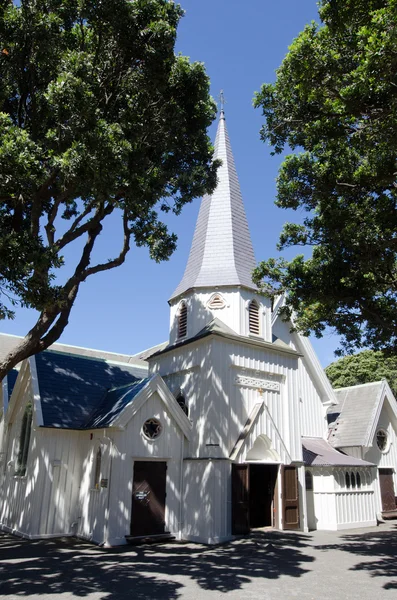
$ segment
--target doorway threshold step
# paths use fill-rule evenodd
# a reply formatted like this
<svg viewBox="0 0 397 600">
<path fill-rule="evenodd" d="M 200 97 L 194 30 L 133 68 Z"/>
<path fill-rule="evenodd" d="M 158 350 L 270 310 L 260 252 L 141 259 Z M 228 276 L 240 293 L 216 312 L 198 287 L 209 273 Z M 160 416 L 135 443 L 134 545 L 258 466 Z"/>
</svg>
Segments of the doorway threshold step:
<svg viewBox="0 0 397 600">
<path fill-rule="evenodd" d="M 125 536 L 128 544 L 133 545 L 147 544 L 164 543 L 172 541 L 177 538 L 169 532 L 164 532 L 166 533 L 160 534 L 140 536 L 133 536 L 129 535 Z"/>
<path fill-rule="evenodd" d="M 397 509 L 395 510 L 394 510 L 382 512 L 382 518 L 386 520 L 391 519 L 396 519 L 397 517 Z"/>
</svg>

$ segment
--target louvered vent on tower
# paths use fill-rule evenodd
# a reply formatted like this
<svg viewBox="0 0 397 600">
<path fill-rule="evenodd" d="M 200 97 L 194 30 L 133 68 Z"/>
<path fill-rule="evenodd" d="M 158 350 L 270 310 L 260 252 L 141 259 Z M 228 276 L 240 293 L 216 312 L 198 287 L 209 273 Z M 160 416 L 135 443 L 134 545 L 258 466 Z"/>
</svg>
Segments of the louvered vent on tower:
<svg viewBox="0 0 397 600">
<path fill-rule="evenodd" d="M 178 338 L 181 338 L 186 336 L 187 332 L 187 306 L 185 302 L 182 302 L 179 309 L 178 318 Z"/>
<path fill-rule="evenodd" d="M 250 302 L 248 310 L 249 314 L 249 332 L 256 335 L 260 335 L 259 307 L 258 303 L 254 300 Z"/>
</svg>

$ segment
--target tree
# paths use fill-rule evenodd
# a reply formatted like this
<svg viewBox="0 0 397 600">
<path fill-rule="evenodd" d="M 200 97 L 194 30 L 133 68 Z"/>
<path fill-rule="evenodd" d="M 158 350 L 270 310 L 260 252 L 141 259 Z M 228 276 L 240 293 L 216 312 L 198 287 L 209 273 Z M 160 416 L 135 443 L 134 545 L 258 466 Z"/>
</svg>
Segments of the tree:
<svg viewBox="0 0 397 600">
<path fill-rule="evenodd" d="M 67 324 L 80 284 L 95 274 L 122 265 L 133 239 L 138 246 L 147 245 L 155 261 L 166 260 L 175 248 L 176 238 L 159 218 L 159 211 L 179 213 L 185 204 L 215 188 L 218 162 L 212 162 L 213 149 L 206 132 L 216 113 L 216 107 L 209 95 L 209 80 L 201 63 L 190 63 L 186 57 L 174 54 L 177 25 L 183 13 L 180 6 L 166 0 L 23 0 L 18 3 L 2 2 L 0 6 L 0 309 L 0 319 L 13 317 L 12 305 L 17 303 L 40 311 L 37 322 L 21 343 L 0 365 L 0 379 L 19 361 L 46 348 L 58 339 Z M 106 262 L 95 263 L 93 251 L 98 238 L 112 213 L 119 216 L 121 224 L 120 253 Z M 61 283 L 64 250 L 72 243 L 82 250 L 71 276 Z"/>
<path fill-rule="evenodd" d="M 357 348 L 367 347 L 395 352 L 397 348 L 397 275 L 396 262 L 397 240 L 397 52 L 397 0 L 321 0 L 319 10 L 322 26 L 310 23 L 293 42 L 273 84 L 265 84 L 255 98 L 255 105 L 262 108 L 265 122 L 260 135 L 273 146 L 273 153 L 279 154 L 288 146 L 297 152 L 284 158 L 279 172 L 276 205 L 301 212 L 302 222 L 285 225 L 280 238 L 279 249 L 297 246 L 312 248 L 311 258 L 300 254 L 292 260 L 272 259 L 262 262 L 256 270 L 255 279 L 271 298 L 286 292 L 284 318 L 293 316 L 297 328 L 306 335 L 313 332 L 319 338 L 328 326 L 342 336 L 342 350 L 350 352 Z"/>
<path fill-rule="evenodd" d="M 328 377 L 334 388 L 338 388 L 379 381 L 384 378 L 387 380 L 393 392 L 397 396 L 397 356 L 386 356 L 382 351 L 376 351 L 366 350 L 351 356 L 346 356 L 330 364 L 325 370 Z"/>
</svg>

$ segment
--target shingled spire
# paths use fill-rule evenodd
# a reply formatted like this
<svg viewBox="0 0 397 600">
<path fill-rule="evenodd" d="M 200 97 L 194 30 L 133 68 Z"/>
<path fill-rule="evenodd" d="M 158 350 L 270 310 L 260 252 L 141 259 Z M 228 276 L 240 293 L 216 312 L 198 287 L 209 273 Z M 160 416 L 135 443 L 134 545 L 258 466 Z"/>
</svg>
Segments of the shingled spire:
<svg viewBox="0 0 397 600">
<path fill-rule="evenodd" d="M 218 184 L 214 193 L 203 197 L 187 264 L 182 280 L 172 295 L 171 300 L 193 288 L 209 288 L 219 286 L 243 286 L 253 290 L 257 289 L 252 280 L 252 271 L 255 266 L 255 259 L 230 143 L 226 127 L 223 106 L 222 108 L 215 143 L 214 158 L 223 160 L 218 172 Z"/>
</svg>

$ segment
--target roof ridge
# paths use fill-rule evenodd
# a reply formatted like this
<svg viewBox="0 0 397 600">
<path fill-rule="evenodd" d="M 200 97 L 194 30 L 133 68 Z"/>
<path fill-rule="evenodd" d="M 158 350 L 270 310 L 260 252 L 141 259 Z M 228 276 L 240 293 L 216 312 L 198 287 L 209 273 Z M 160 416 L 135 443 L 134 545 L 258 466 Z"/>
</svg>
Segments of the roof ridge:
<svg viewBox="0 0 397 600">
<path fill-rule="evenodd" d="M 335 393 L 336 392 L 343 391 L 350 389 L 367 386 L 378 384 L 381 384 L 388 380 L 384 378 L 373 382 L 369 382 L 361 384 L 357 384 L 350 386 L 346 386 L 339 388 L 333 388 Z"/>
</svg>

